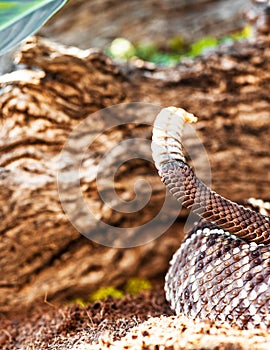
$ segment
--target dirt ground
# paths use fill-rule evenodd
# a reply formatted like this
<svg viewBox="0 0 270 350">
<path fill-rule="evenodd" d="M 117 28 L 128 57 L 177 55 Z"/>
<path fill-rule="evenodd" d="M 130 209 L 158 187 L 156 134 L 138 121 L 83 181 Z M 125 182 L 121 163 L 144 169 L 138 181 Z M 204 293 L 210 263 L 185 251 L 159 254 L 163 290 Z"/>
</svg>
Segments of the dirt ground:
<svg viewBox="0 0 270 350">
<path fill-rule="evenodd" d="M 30 315 L 1 315 L 0 344 L 0 349 L 6 350 L 15 349 L 28 350 L 37 349 L 66 350 L 71 349 L 75 350 L 130 349 L 169 350 L 196 349 L 229 350 L 244 349 L 265 350 L 270 348 L 270 335 L 261 330 L 246 330 L 242 331 L 228 326 L 219 326 L 207 321 L 201 321 L 195 322 L 182 316 L 178 317 L 173 316 L 165 299 L 162 285 L 152 290 L 142 292 L 136 296 L 127 295 L 120 299 L 109 298 L 104 301 L 97 301 L 86 307 L 75 305 L 60 307 L 44 303 L 34 309 Z"/>
<path fill-rule="evenodd" d="M 98 301 L 85 308 L 75 305 L 58 308 L 52 305 L 46 304 L 42 304 L 29 315 L 2 315 L 0 319 L 1 324 L 0 335 L 0 349 L 71 349 L 82 344 L 90 344 L 97 343 L 100 337 L 108 333 L 113 340 L 117 340 L 125 336 L 130 328 L 136 326 L 149 318 L 149 316 L 171 315 L 172 314 L 167 303 L 165 301 L 164 294 L 161 286 L 154 291 L 145 291 L 136 296 L 132 296 L 128 295 L 121 299 L 115 299 L 109 298 L 104 301 Z"/>
</svg>

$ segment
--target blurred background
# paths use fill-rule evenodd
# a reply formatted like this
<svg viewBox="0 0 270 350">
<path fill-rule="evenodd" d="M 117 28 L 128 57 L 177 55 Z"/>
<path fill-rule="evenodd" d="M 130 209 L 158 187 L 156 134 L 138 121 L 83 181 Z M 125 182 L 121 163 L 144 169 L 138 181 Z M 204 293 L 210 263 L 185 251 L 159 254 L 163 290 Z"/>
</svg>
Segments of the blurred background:
<svg viewBox="0 0 270 350">
<path fill-rule="evenodd" d="M 103 48 L 107 46 L 117 37 L 124 37 L 134 43 L 145 43 L 154 42 L 160 45 L 164 45 L 176 35 L 180 35 L 189 43 L 207 35 L 221 36 L 243 27 L 243 21 L 242 14 L 244 10 L 251 3 L 245 0 L 164 0 L 158 1 L 146 0 L 70 0 L 66 6 L 41 30 L 41 34 L 52 37 L 56 40 L 69 45 L 75 45 L 81 48 L 98 47 Z"/>
<path fill-rule="evenodd" d="M 105 53 L 115 58 L 128 59 L 135 56 L 140 59 L 163 65 L 174 65 L 180 62 L 183 57 L 194 57 L 206 50 L 210 50 L 221 44 L 248 38 L 251 34 L 251 28 L 247 22 L 247 13 L 254 17 L 265 5 L 265 1 L 255 1 L 237 0 L 233 1 L 219 0 L 165 0 L 161 1 L 145 0 L 131 0 L 127 1 L 113 0 L 69 0 L 41 29 L 37 34 L 48 38 L 59 43 L 78 47 L 82 49 L 95 48 L 103 49 Z M 0 74 L 9 72 L 16 68 L 12 64 L 13 52 L 0 57 Z M 31 18 L 22 27 L 31 26 Z M 11 35 L 9 30 L 4 37 Z M 27 6 L 28 0 L 22 2 Z"/>
<path fill-rule="evenodd" d="M 70 0 L 41 30 L 39 34 L 68 45 L 73 45 L 83 49 L 94 47 L 110 50 L 112 41 L 117 38 L 126 38 L 131 44 L 130 51 L 121 55 L 131 56 L 135 53 L 142 58 L 159 63 L 166 63 L 166 57 L 157 57 L 160 52 L 171 54 L 167 61 L 175 63 L 178 55 L 190 50 L 189 45 L 207 36 L 207 43 L 212 45 L 216 42 L 213 38 L 228 38 L 228 35 L 237 33 L 241 35 L 246 23 L 243 14 L 253 6 L 250 1 L 242 0 L 229 1 L 225 0 L 164 0 L 160 1 L 146 0 L 124 0 Z"/>
</svg>

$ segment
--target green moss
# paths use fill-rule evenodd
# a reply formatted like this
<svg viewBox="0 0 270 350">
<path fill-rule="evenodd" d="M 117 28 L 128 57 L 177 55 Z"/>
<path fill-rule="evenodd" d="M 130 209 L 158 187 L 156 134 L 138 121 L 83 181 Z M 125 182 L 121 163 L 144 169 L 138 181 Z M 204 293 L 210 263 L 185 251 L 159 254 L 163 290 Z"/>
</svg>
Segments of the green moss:
<svg viewBox="0 0 270 350">
<path fill-rule="evenodd" d="M 178 35 L 179 36 L 175 36 L 168 40 L 167 43 L 168 48 L 173 52 L 181 54 L 182 53 L 186 50 L 186 44 L 185 40 L 182 36 Z"/>
<path fill-rule="evenodd" d="M 135 55 L 138 57 L 144 60 L 148 61 L 152 61 L 152 57 L 158 52 L 158 47 L 154 44 L 140 44 L 140 43 L 136 46 Z"/>
<path fill-rule="evenodd" d="M 122 298 L 124 294 L 123 293 L 123 292 L 119 290 L 112 286 L 107 286 L 109 287 L 104 287 L 99 289 L 91 294 L 90 297 L 90 301 L 93 302 L 99 300 L 103 300 L 109 297 L 118 298 Z"/>
<path fill-rule="evenodd" d="M 251 36 L 252 32 L 252 27 L 250 25 L 246 25 L 242 30 L 234 33 L 230 35 L 231 38 L 236 41 L 248 39 Z"/>
<path fill-rule="evenodd" d="M 217 39 L 213 37 L 204 37 L 197 41 L 192 44 L 191 43 L 191 48 L 189 53 L 188 54 L 189 56 L 194 57 L 201 55 L 201 54 L 207 50 L 217 47 L 219 43 L 218 39 Z"/>
<path fill-rule="evenodd" d="M 152 287 L 150 282 L 147 279 L 134 277 L 128 280 L 124 286 L 123 290 L 118 289 L 112 286 L 103 287 L 94 292 L 90 294 L 89 299 L 87 300 L 81 298 L 77 298 L 68 303 L 72 305 L 77 304 L 82 307 L 86 307 L 91 303 L 99 300 L 103 300 L 109 297 L 121 299 L 123 297 L 127 294 L 135 295 L 144 290 L 148 290 Z"/>
<path fill-rule="evenodd" d="M 129 279 L 122 290 L 120 290 L 112 286 L 109 286 L 101 288 L 91 294 L 88 301 L 93 302 L 99 300 L 103 300 L 109 297 L 121 299 L 126 293 L 134 295 L 138 294 L 140 291 L 147 290 L 151 288 L 151 283 L 147 280 L 142 278 L 138 278 L 134 277 Z M 79 300 L 81 305 L 86 302 L 83 302 Z"/>
<path fill-rule="evenodd" d="M 132 278 L 128 280 L 125 286 L 125 291 L 130 294 L 135 295 L 144 290 L 148 290 L 151 288 L 151 284 L 148 280 L 141 278 Z"/>
<path fill-rule="evenodd" d="M 245 40 L 251 36 L 252 30 L 252 26 L 246 25 L 242 30 L 219 38 L 211 37 L 204 37 L 196 41 L 188 46 L 182 36 L 179 35 L 169 39 L 164 47 L 159 47 L 153 43 L 149 43 L 145 44 L 139 43 L 135 45 L 123 38 L 116 38 L 112 43 L 109 48 L 105 50 L 106 53 L 115 58 L 129 59 L 135 56 L 143 60 L 166 66 L 170 65 L 174 65 L 180 62 L 182 58 L 187 57 L 193 58 L 198 56 L 209 50 L 215 49 L 220 44 L 242 40 Z"/>
</svg>

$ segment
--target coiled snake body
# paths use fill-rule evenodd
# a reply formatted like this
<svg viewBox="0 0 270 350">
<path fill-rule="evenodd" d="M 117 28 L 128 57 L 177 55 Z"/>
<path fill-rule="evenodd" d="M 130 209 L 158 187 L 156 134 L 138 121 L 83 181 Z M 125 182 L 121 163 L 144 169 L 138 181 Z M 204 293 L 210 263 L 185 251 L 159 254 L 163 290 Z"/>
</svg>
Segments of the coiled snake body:
<svg viewBox="0 0 270 350">
<path fill-rule="evenodd" d="M 153 131 L 152 151 L 154 160 L 162 180 L 174 197 L 184 205 L 200 215 L 201 221 L 189 234 L 173 257 L 170 268 L 166 276 L 165 287 L 167 299 L 177 314 L 182 313 L 193 318 L 206 318 L 219 322 L 228 322 L 244 328 L 260 327 L 270 330 L 270 218 L 227 200 L 211 190 L 197 178 L 185 160 L 181 140 L 185 122 L 193 122 L 196 118 L 182 109 L 171 107 L 162 110 L 156 118 Z"/>
</svg>

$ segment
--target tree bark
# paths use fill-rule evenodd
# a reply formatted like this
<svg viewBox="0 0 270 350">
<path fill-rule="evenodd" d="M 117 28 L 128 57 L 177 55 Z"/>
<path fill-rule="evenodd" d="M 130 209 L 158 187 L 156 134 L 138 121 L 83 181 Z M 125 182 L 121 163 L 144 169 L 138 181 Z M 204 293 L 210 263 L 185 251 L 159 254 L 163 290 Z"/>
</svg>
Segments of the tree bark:
<svg viewBox="0 0 270 350">
<path fill-rule="evenodd" d="M 125 201 L 134 199 L 133 183 L 143 177 L 150 183 L 153 190 L 151 199 L 145 207 L 134 213 L 128 214 L 112 209 L 100 199 L 100 192 L 109 190 L 105 182 L 101 184 L 101 191 L 97 190 L 95 178 L 102 158 L 107 151 L 115 147 L 125 138 L 150 140 L 153 120 L 161 105 L 173 105 L 180 106 L 199 116 L 199 121 L 195 128 L 205 147 L 211 164 L 212 188 L 230 199 L 241 202 L 252 196 L 268 199 L 270 186 L 269 158 L 270 102 L 268 89 L 270 81 L 270 42 L 268 34 L 259 33 L 255 40 L 221 48 L 214 53 L 166 70 L 138 60 L 127 64 L 116 64 L 97 50 L 86 51 L 64 48 L 43 39 L 34 38 L 24 45 L 19 56 L 19 61 L 25 67 L 1 78 L 0 114 L 1 118 L 0 157 L 1 175 L 0 190 L 1 216 L 0 231 L 0 309 L 5 312 L 13 308 L 29 308 L 48 294 L 50 300 L 61 301 L 87 295 L 102 285 L 122 286 L 130 276 L 140 276 L 154 280 L 163 276 L 168 267 L 168 262 L 174 250 L 178 247 L 183 236 L 183 224 L 180 216 L 166 234 L 154 240 L 151 231 L 145 239 L 149 243 L 137 246 L 141 241 L 136 241 L 139 226 L 152 219 L 162 208 L 165 192 L 152 163 L 138 158 L 123 164 L 116 174 L 115 181 L 117 192 Z M 88 133 L 99 136 L 87 150 L 80 175 L 81 192 L 98 219 L 96 224 L 89 225 L 88 216 L 70 217 L 73 224 L 88 227 L 89 241 L 73 227 L 61 206 L 57 181 L 57 173 L 61 168 L 60 153 L 63 146 L 76 126 L 86 118 L 88 124 L 81 134 Z M 134 247 L 127 249 L 113 248 L 109 246 L 121 246 L 108 229 L 104 234 L 108 246 L 99 245 L 99 225 L 101 221 L 113 226 L 133 227 Z M 145 102 L 143 109 L 123 108 L 125 125 L 107 129 L 106 120 L 114 120 L 117 115 L 101 114 L 100 109 L 117 104 L 136 102 Z M 199 163 L 200 174 L 204 174 L 205 166 L 200 163 L 199 142 L 195 138 L 195 150 L 192 157 L 194 164 Z M 64 201 L 69 201 L 77 209 L 73 193 L 67 186 Z M 144 186 L 140 186 L 139 195 L 144 196 Z M 102 171 L 108 171 L 105 165 Z"/>
</svg>

